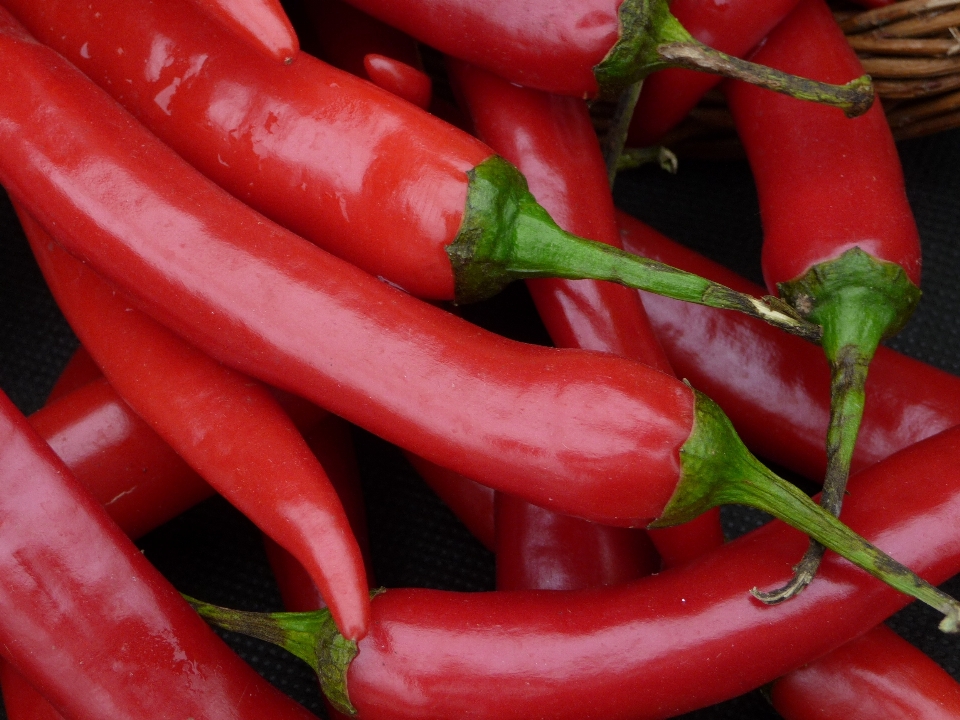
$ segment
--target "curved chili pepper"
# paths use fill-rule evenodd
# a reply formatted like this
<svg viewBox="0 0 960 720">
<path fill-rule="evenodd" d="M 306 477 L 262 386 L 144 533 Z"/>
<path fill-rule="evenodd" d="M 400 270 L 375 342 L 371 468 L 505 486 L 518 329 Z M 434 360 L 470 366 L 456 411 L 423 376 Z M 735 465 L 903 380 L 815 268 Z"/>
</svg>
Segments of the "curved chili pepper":
<svg viewBox="0 0 960 720">
<path fill-rule="evenodd" d="M 456 57 L 524 86 L 575 97 L 614 97 L 652 72 L 667 67 L 683 67 L 742 79 L 779 92 L 838 105 L 854 116 L 863 112 L 872 100 L 863 105 L 857 95 L 870 84 L 868 77 L 841 88 L 817 87 L 800 78 L 774 77 L 767 69 L 751 65 L 697 42 L 675 18 L 664 0 L 592 0 L 578 3 L 528 2 L 520 4 L 502 0 L 424 2 L 417 0 L 349 0 L 351 4 L 450 56 Z"/>
<path fill-rule="evenodd" d="M 677 380 L 645 366 L 609 355 L 523 345 L 492 335 L 379 282 L 274 225 L 205 181 L 56 55 L 11 31 L 1 36 L 0 50 L 17 50 L 17 98 L 0 104 L 0 136 L 6 150 L 0 158 L 0 177 L 11 194 L 68 248 L 174 331 L 221 362 L 271 384 L 295 392 L 398 445 L 534 503 L 612 525 L 679 524 L 723 502 L 756 505 L 799 526 L 862 567 L 952 615 L 942 625 L 951 628 L 954 602 L 916 578 L 811 503 L 807 496 L 769 471 L 747 452 L 716 405 Z M 44 124 L 25 123 L 38 105 L 43 107 Z"/>
<path fill-rule="evenodd" d="M 812 480 L 821 481 L 827 464 L 823 439 L 829 420 L 829 371 L 818 348 L 747 319 L 645 294 L 644 306 L 670 360 L 680 374 L 721 404 L 747 445 L 757 454 Z M 855 472 L 960 422 L 960 378 L 882 346 L 873 359 L 866 386 L 869 397 L 851 466 Z M 745 293 L 762 294 L 764 289 L 742 279 L 729 270 L 676 243 L 625 213 L 618 214 L 624 248 L 715 280 Z"/>
<path fill-rule="evenodd" d="M 516 85 L 461 61 L 449 60 L 447 66 L 477 135 L 524 174 L 532 193 L 566 231 L 619 248 L 619 234 L 605 166 L 585 102 L 575 98 L 552 95 Z M 622 355 L 668 373 L 674 374 L 651 328 L 638 295 L 627 288 L 597 281 L 542 278 L 525 281 L 548 332 L 557 347 L 577 347 Z M 609 581 L 621 581 L 631 574 L 639 575 L 649 562 L 638 555 L 640 542 L 597 524 L 580 527 L 581 521 L 566 517 L 554 517 L 548 524 L 545 510 L 531 508 L 523 512 L 517 503 L 504 501 L 500 506 L 510 509 L 512 516 L 536 518 L 542 529 L 548 526 L 561 537 L 565 525 L 577 538 L 566 551 L 568 557 L 579 549 L 590 555 L 584 537 L 591 534 L 611 536 L 604 541 L 626 549 L 627 567 L 613 570 Z M 692 523 L 653 534 L 653 540 L 668 562 L 678 562 L 723 543 L 718 509 Z M 521 528 L 519 537 L 497 518 L 498 585 L 511 575 L 506 566 L 511 563 L 501 541 L 511 537 L 519 543 L 529 537 Z M 521 551 L 513 554 L 513 566 L 526 566 L 529 562 Z M 607 553 L 608 563 L 615 555 Z"/>
<path fill-rule="evenodd" d="M 108 717 L 140 717 L 191 716 L 197 718 L 312 718 L 308 712 L 261 679 L 203 624 L 76 480 L 4 395 L 0 395 L 0 479 L 0 515 L 4 530 L 0 537 L 0 572 L 0 645 L 4 655 L 65 717 L 98 720 Z"/>
<path fill-rule="evenodd" d="M 32 219 L 20 212 L 20 218 L 31 246 L 56 299 L 84 346 L 92 353 L 111 384 L 140 416 L 146 418 L 162 437 L 208 481 L 261 528 L 290 550 L 308 569 L 322 591 L 344 636 L 362 638 L 370 621 L 363 561 L 342 506 L 326 475 L 291 422 L 265 388 L 211 360 L 129 305 L 125 298 L 77 260 L 64 253 Z"/>
<path fill-rule="evenodd" d="M 529 276 L 588 277 L 610 279 L 687 299 L 756 314 L 816 340 L 820 329 L 775 306 L 741 296 L 563 232 L 533 200 L 520 174 L 478 141 L 370 85 L 304 55 L 288 68 L 259 58 L 200 16 L 184 19 L 192 8 L 174 3 L 139 3 L 132 0 L 102 0 L 53 6 L 29 2 L 8 2 L 43 40 L 64 52 L 181 154 L 232 193 L 268 213 L 286 227 L 323 243 L 337 254 L 421 297 L 465 301 L 490 296 L 511 280 Z"/>
<path fill-rule="evenodd" d="M 299 50 L 299 42 L 295 32 L 281 5 L 279 0 L 192 0 L 202 11 L 237 35 L 250 45 L 271 58 L 284 64 L 291 63 Z"/>
<path fill-rule="evenodd" d="M 621 586 L 564 593 L 525 591 L 468 594 L 417 589 L 389 590 L 372 600 L 374 622 L 349 666 L 339 698 L 347 697 L 362 718 L 528 718 L 663 718 L 718 702 L 764 684 L 856 637 L 902 606 L 902 597 L 830 556 L 824 561 L 819 580 L 794 600 L 776 608 L 769 608 L 743 593 L 756 581 L 752 570 L 759 568 L 762 585 L 775 585 L 789 576 L 793 555 L 803 549 L 806 539 L 778 523 L 771 523 L 687 565 Z M 852 479 L 846 513 L 851 524 L 920 567 L 925 577 L 940 583 L 960 568 L 960 536 L 955 519 L 960 509 L 960 489 L 955 470 L 960 457 L 960 429 L 950 429 L 869 468 Z M 292 616 L 301 630 L 316 629 L 316 616 Z M 237 630 L 236 615 L 216 621 Z M 307 642 L 293 652 L 317 650 Z M 319 643 L 324 648 L 331 637 L 327 633 Z"/>
<path fill-rule="evenodd" d="M 728 101 L 756 181 L 764 232 L 762 260 L 766 286 L 778 289 L 781 296 L 801 313 L 824 326 L 823 348 L 831 367 L 831 418 L 827 434 L 828 465 L 821 504 L 833 514 L 839 513 L 864 405 L 867 368 L 881 340 L 894 334 L 905 324 L 919 300 L 920 252 L 919 236 L 906 195 L 898 153 L 880 105 L 853 122 L 833 113 L 753 92 L 746 85 L 734 84 L 727 89 Z M 861 66 L 823 0 L 803 0 L 753 56 L 778 67 L 833 80 L 857 75 Z M 814 544 L 798 566 L 796 581 L 767 598 L 776 603 L 800 591 L 815 573 L 824 549 Z"/>
<path fill-rule="evenodd" d="M 797 4 L 798 0 L 729 0 L 719 3 L 714 0 L 672 0 L 669 10 L 687 30 L 698 40 L 736 57 L 745 57 Z M 630 124 L 627 141 L 631 146 L 646 147 L 654 145 L 692 110 L 706 92 L 722 81 L 718 76 L 681 69 L 668 68 L 652 74 L 645 80 Z"/>
<path fill-rule="evenodd" d="M 768 690 L 772 704 L 785 720 L 867 720 L 880 717 L 894 717 L 912 720 L 947 720 L 960 716 L 960 684 L 927 656 L 889 629 L 881 625 L 828 655 L 777 680 Z"/>
</svg>

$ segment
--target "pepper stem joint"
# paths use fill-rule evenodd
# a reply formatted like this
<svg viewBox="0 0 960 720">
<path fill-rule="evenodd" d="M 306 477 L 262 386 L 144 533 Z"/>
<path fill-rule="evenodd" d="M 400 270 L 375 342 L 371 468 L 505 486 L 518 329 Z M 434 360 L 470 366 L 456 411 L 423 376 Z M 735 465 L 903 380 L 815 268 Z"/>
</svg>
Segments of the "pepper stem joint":
<svg viewBox="0 0 960 720">
<path fill-rule="evenodd" d="M 832 85 L 794 76 L 736 58 L 706 46 L 695 39 L 669 11 L 667 0 L 624 0 L 619 9 L 620 38 L 594 70 L 601 98 L 615 97 L 626 87 L 655 71 L 669 67 L 685 68 L 719 75 L 739 80 L 800 99 L 822 103 L 840 108 L 851 118 L 867 112 L 875 99 L 871 79 L 865 75 L 844 85 Z"/>
</svg>

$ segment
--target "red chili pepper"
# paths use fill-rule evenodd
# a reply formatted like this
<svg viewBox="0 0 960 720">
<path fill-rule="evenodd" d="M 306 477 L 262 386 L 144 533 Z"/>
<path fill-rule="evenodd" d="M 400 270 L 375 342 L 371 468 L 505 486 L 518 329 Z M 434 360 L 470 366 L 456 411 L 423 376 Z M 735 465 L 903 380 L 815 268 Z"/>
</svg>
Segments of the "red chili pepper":
<svg viewBox="0 0 960 720">
<path fill-rule="evenodd" d="M 754 313 L 815 339 L 820 331 L 752 298 L 731 297 L 728 292 L 565 234 L 532 199 L 520 174 L 478 141 L 370 85 L 304 55 L 288 68 L 262 60 L 185 5 L 114 0 L 56 6 L 12 0 L 8 3 L 42 38 L 65 53 L 183 156 L 227 189 L 291 229 L 324 244 L 339 255 L 421 297 L 464 301 L 492 295 L 510 280 L 528 276 L 592 277 L 641 286 L 685 299 Z"/>
<path fill-rule="evenodd" d="M 256 49 L 276 61 L 286 64 L 291 63 L 299 50 L 299 43 L 295 32 L 281 5 L 279 0 L 192 0 L 200 9 Z"/>
<path fill-rule="evenodd" d="M 812 480 L 822 480 L 826 465 L 823 439 L 829 420 L 829 371 L 816 347 L 745 318 L 649 295 L 644 296 L 645 307 L 671 362 L 680 373 L 718 402 L 733 422 L 739 434 L 754 452 Z M 868 402 L 851 466 L 855 472 L 960 422 L 960 378 L 881 346 L 875 355 L 867 382 Z M 750 294 L 762 294 L 764 289 L 678 244 L 625 213 L 618 214 L 624 248 L 698 274 Z"/>
<path fill-rule="evenodd" d="M 585 101 L 523 88 L 463 62 L 450 59 L 448 65 L 453 81 L 478 136 L 525 175 L 531 191 L 565 231 L 616 247 L 621 245 L 605 166 Z M 638 295 L 627 288 L 597 281 L 542 278 L 527 280 L 527 286 L 549 334 L 557 347 L 577 347 L 621 355 L 673 374 L 649 323 Z M 559 541 L 568 527 L 575 540 L 556 551 L 558 558 L 568 557 L 574 565 L 589 566 L 592 553 L 584 537 L 596 533 L 596 542 L 624 548 L 626 567 L 610 567 L 609 583 L 640 575 L 650 562 L 639 553 L 644 544 L 621 532 L 561 516 L 548 520 L 547 512 L 541 509 L 522 510 L 518 502 L 501 501 L 498 507 L 509 508 L 512 517 L 536 519 L 541 528 L 534 541 L 543 546 L 543 530 L 549 526 Z M 693 522 L 652 536 L 668 563 L 682 562 L 724 542 L 718 510 Z M 504 545 L 509 537 L 516 544 L 534 539 L 521 527 L 512 528 L 497 520 L 498 587 L 530 587 L 525 580 L 508 581 L 514 570 L 520 573 L 530 562 L 519 547 L 509 554 Z M 549 558 L 550 573 L 557 573 L 559 559 Z M 586 553 L 582 564 L 571 558 L 577 551 Z M 613 564 L 614 553 L 606 553 L 607 562 Z M 545 547 L 536 550 L 547 561 Z M 554 582 L 566 584 L 555 576 Z"/>
<path fill-rule="evenodd" d="M 143 718 L 178 716 L 201 718 L 308 718 L 310 714 L 260 678 L 200 622 L 184 602 L 73 477 L 5 396 L 0 395 L 0 479 L 0 518 L 4 529 L 0 537 L 0 645 L 6 658 L 68 718 L 98 720 L 109 717 Z"/>
<path fill-rule="evenodd" d="M 58 247 L 29 216 L 18 213 L 36 257 L 59 304 L 84 346 L 91 352 L 115 389 L 193 468 L 264 531 L 293 553 L 308 569 L 321 590 L 342 633 L 353 640 L 364 636 L 370 620 L 363 560 L 340 502 L 326 475 L 292 423 L 265 387 L 213 361 L 131 306 L 123 296 Z"/>
<path fill-rule="evenodd" d="M 766 69 L 755 67 L 698 43 L 670 13 L 667 3 L 659 0 L 593 0 L 577 3 L 538 2 L 512 3 L 501 0 L 425 2 L 414 0 L 350 0 L 351 4 L 444 53 L 486 69 L 517 84 L 554 93 L 579 97 L 613 97 L 656 70 L 666 67 L 685 67 L 747 80 L 780 92 L 797 92 L 811 100 L 818 96 L 811 86 L 801 87 L 804 81 L 794 84 L 783 77 L 773 78 Z M 825 93 L 817 99 L 833 103 Z M 856 115 L 864 109 L 850 109 Z"/>
<path fill-rule="evenodd" d="M 745 57 L 796 5 L 798 0 L 730 0 L 720 3 L 713 0 L 673 0 L 670 5 L 670 11 L 695 39 L 736 57 Z M 665 69 L 650 75 L 644 82 L 629 129 L 627 144 L 638 147 L 647 147 L 655 144 L 690 112 L 706 92 L 722 81 L 718 76 L 681 69 Z"/>
<path fill-rule="evenodd" d="M 902 606 L 902 597 L 830 556 L 825 560 L 818 581 L 791 602 L 773 609 L 757 602 L 744 593 L 760 577 L 762 587 L 782 583 L 807 540 L 779 523 L 771 523 L 714 551 L 695 562 L 621 586 L 564 593 L 528 591 L 466 594 L 418 589 L 389 590 L 372 601 L 374 621 L 346 675 L 346 692 L 360 716 L 380 719 L 465 717 L 482 718 L 665 718 L 727 699 L 770 681 L 856 637 Z M 918 566 L 930 581 L 941 582 L 960 569 L 960 536 L 955 519 L 960 509 L 960 487 L 954 470 L 960 458 L 960 430 L 952 428 L 859 473 L 850 484 L 851 498 L 844 509 L 851 524 Z M 306 617 L 296 617 L 301 629 L 313 622 Z M 224 626 L 239 628 L 233 617 Z"/>
<path fill-rule="evenodd" d="M 880 717 L 892 717 L 920 720 L 946 720 L 960 716 L 960 684 L 922 652 L 882 625 L 828 655 L 779 679 L 771 686 L 769 693 L 772 704 L 785 720 L 869 720 Z"/>
<path fill-rule="evenodd" d="M 864 387 L 870 362 L 881 340 L 895 334 L 906 322 L 919 300 L 920 246 L 917 228 L 907 199 L 897 150 L 880 105 L 852 122 L 836 113 L 756 92 L 741 83 L 726 88 L 729 104 L 756 181 L 764 232 L 762 263 L 766 283 L 804 316 L 824 326 L 823 348 L 831 367 L 831 419 L 827 434 L 828 464 L 821 503 L 831 512 L 838 515 L 864 406 Z M 753 57 L 779 68 L 829 80 L 858 76 L 861 66 L 824 0 L 804 0 L 770 36 Z M 812 577 L 823 549 L 814 544 L 801 562 L 794 583 L 768 598 L 775 603 L 800 591 Z"/>
<path fill-rule="evenodd" d="M 492 335 L 379 282 L 274 225 L 203 180 L 56 55 L 11 31 L 0 38 L 0 54 L 16 54 L 17 98 L 0 104 L 0 136 L 6 150 L 0 158 L 0 176 L 9 192 L 48 228 L 56 228 L 56 239 L 184 338 L 229 366 L 307 398 L 399 446 L 537 504 L 613 525 L 679 524 L 724 501 L 757 505 L 794 523 L 871 572 L 939 608 L 953 601 L 915 580 L 828 515 L 811 505 L 807 496 L 775 476 L 746 451 L 715 404 L 673 378 L 636 363 L 609 355 L 527 346 Z M 25 123 L 43 106 L 44 124 Z"/>
</svg>

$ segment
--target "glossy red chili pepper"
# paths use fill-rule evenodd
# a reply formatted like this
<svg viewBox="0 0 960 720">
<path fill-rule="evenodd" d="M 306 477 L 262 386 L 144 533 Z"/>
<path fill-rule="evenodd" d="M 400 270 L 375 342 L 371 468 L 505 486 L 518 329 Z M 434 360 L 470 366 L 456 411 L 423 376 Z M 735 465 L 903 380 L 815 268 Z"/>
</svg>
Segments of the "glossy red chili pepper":
<svg viewBox="0 0 960 720">
<path fill-rule="evenodd" d="M 279 0 L 192 0 L 200 9 L 225 27 L 236 34 L 251 46 L 275 60 L 285 64 L 291 63 L 299 50 L 299 43 L 295 32 L 281 5 Z"/>
<path fill-rule="evenodd" d="M 338 0 L 312 0 L 304 4 L 312 21 L 311 25 L 322 58 L 333 65 L 358 77 L 365 78 L 389 92 L 424 108 L 430 106 L 432 95 L 432 82 L 424 70 L 417 43 L 407 35 Z"/>
<path fill-rule="evenodd" d="M 455 593 L 420 589 L 388 590 L 373 600 L 374 621 L 346 675 L 346 691 L 359 716 L 381 719 L 466 717 L 481 718 L 665 718 L 729 698 L 770 681 L 856 637 L 902 606 L 902 598 L 829 555 L 816 582 L 791 602 L 771 609 L 744 593 L 759 577 L 762 587 L 780 583 L 790 575 L 792 562 L 807 540 L 779 523 L 771 523 L 689 564 L 621 586 L 570 592 Z M 960 537 L 955 519 L 960 509 L 960 486 L 955 469 L 960 458 L 960 429 L 951 429 L 868 468 L 852 479 L 846 513 L 850 523 L 891 550 L 910 559 L 931 581 L 941 582 L 960 569 Z"/>
<path fill-rule="evenodd" d="M 919 236 L 906 195 L 898 153 L 880 105 L 853 121 L 836 114 L 753 91 L 740 83 L 728 86 L 727 99 L 756 180 L 764 233 L 762 260 L 765 282 L 803 315 L 824 326 L 823 348 L 831 367 L 831 419 L 827 434 L 828 461 L 822 504 L 833 513 L 839 513 L 864 404 L 864 388 L 868 366 L 881 340 L 894 334 L 904 325 L 919 300 L 920 252 Z M 858 76 L 861 66 L 824 0 L 802 0 L 788 18 L 781 23 L 754 55 L 759 61 L 828 81 Z M 813 547 L 798 567 L 796 582 L 770 598 L 775 602 L 799 591 L 814 573 L 821 548 Z"/>
<path fill-rule="evenodd" d="M 17 96 L 0 105 L 0 132 L 6 151 L 0 159 L 0 176 L 8 190 L 70 249 L 164 323 L 218 360 L 274 385 L 298 393 L 400 446 L 540 505 L 614 525 L 679 524 L 724 501 L 758 505 L 791 521 L 871 572 L 938 607 L 955 607 L 947 597 L 924 585 L 809 503 L 808 497 L 774 475 L 747 452 L 716 405 L 677 380 L 639 364 L 609 355 L 528 346 L 496 337 L 387 286 L 274 225 L 201 178 L 56 55 L 23 36 L 10 19 L 0 50 L 16 55 Z M 42 106 L 44 124 L 27 123 Z"/>
<path fill-rule="evenodd" d="M 670 360 L 680 374 L 717 401 L 733 421 L 738 433 L 755 453 L 812 480 L 821 481 L 827 464 L 823 440 L 829 420 L 829 371 L 818 348 L 744 318 L 646 294 L 643 299 L 651 321 Z M 867 381 L 869 398 L 853 459 L 854 472 L 960 422 L 960 378 L 881 346 L 875 355 Z M 618 214 L 624 248 L 715 280 L 746 293 L 761 295 L 765 290 L 671 240 L 623 212 Z"/>
<path fill-rule="evenodd" d="M 745 57 L 796 5 L 798 0 L 728 0 L 724 2 L 713 0 L 674 0 L 670 5 L 671 12 L 697 40 L 737 57 Z M 690 112 L 706 92 L 718 84 L 722 79 L 714 75 L 669 68 L 652 74 L 644 82 L 630 126 L 627 142 L 632 146 L 643 147 L 654 145 Z"/>
<path fill-rule="evenodd" d="M 266 683 L 203 625 L 189 608 L 68 471 L 5 396 L 0 396 L 0 475 L 4 491 L 0 493 L 2 583 L 0 587 L 0 643 L 4 655 L 67 717 L 78 718 L 191 716 L 197 718 L 308 718 L 311 714 Z"/>
<path fill-rule="evenodd" d="M 258 57 L 185 4 L 108 0 L 51 5 L 11 0 L 7 2 L 42 39 L 62 51 L 181 154 L 224 187 L 288 227 L 322 243 L 350 261 L 422 297 L 465 301 L 491 295 L 512 279 L 528 276 L 594 277 L 643 286 L 678 297 L 759 314 L 796 331 L 819 337 L 819 330 L 754 300 L 730 296 L 728 292 L 573 237 L 559 229 L 527 192 L 523 177 L 478 141 L 370 85 L 304 55 L 288 68 Z"/>
<path fill-rule="evenodd" d="M 769 693 L 772 704 L 785 720 L 866 720 L 879 717 L 895 717 L 907 720 L 946 720 L 960 716 L 960 684 L 922 652 L 882 625 L 828 655 L 779 679 L 771 686 Z"/>
<path fill-rule="evenodd" d="M 524 86 L 576 97 L 616 97 L 621 91 L 658 69 L 666 67 L 688 67 L 731 77 L 738 73 L 754 82 L 782 92 L 793 92 L 758 68 L 748 68 L 746 64 L 701 44 L 671 15 L 667 3 L 659 0 L 592 0 L 573 4 L 551 1 L 515 3 L 502 0 L 422 2 L 415 0 L 349 0 L 352 4 L 430 46 Z"/>
<path fill-rule="evenodd" d="M 456 88 L 479 138 L 524 173 L 532 193 L 565 231 L 620 248 L 619 234 L 603 157 L 584 101 L 521 87 L 461 61 L 451 60 L 447 63 Z M 525 281 L 548 332 L 557 347 L 575 347 L 619 354 L 672 374 L 669 364 L 651 328 L 638 295 L 628 288 L 598 281 L 543 278 Z M 605 553 L 610 583 L 642 574 L 651 562 L 640 553 L 645 543 L 612 529 L 562 516 L 551 518 L 540 508 L 523 510 L 517 501 L 502 501 L 498 506 L 509 510 L 511 518 L 535 520 L 541 531 L 531 534 L 521 525 L 511 527 L 497 519 L 498 587 L 531 587 L 524 578 L 509 579 L 532 564 L 521 546 L 524 542 L 538 542 L 537 552 L 549 566 L 548 571 L 560 587 L 570 584 L 556 576 L 565 557 L 575 566 L 589 567 L 593 549 L 583 538 L 596 534 L 595 542 L 625 549 L 623 567 L 614 567 L 614 552 Z M 680 562 L 724 542 L 717 509 L 709 515 L 675 529 L 654 532 L 654 541 L 669 562 Z M 548 527 L 555 535 L 556 557 L 548 558 L 544 533 Z M 560 541 L 569 525 L 572 542 Z M 581 563 L 571 556 L 579 551 L 586 555 Z M 599 572 L 604 566 L 598 563 L 593 566 Z M 507 552 L 508 543 L 516 552 Z"/>
<path fill-rule="evenodd" d="M 80 347 L 55 385 L 60 397 L 27 419 L 126 534 L 135 540 L 213 493 L 212 489 L 138 416 L 124 403 L 106 381 L 88 353 Z M 280 401 L 304 434 L 312 450 L 324 450 L 318 456 L 340 495 L 362 549 L 367 544 L 361 502 L 356 496 L 357 484 L 340 480 L 352 472 L 342 450 L 349 438 L 342 421 L 294 397 L 281 394 Z M 10 720 L 57 720 L 62 717 L 10 664 L 0 660 L 0 682 L 6 715 Z M 297 563 L 316 597 L 320 597 L 307 572 Z M 328 451 L 335 443 L 338 453 Z"/>
<path fill-rule="evenodd" d="M 288 549 L 306 566 L 324 595 L 344 636 L 362 638 L 370 621 L 363 561 L 342 506 L 327 476 L 288 417 L 264 387 L 210 359 L 131 306 L 126 298 L 57 246 L 29 216 L 18 213 L 36 257 L 56 299 L 84 346 L 91 352 L 113 387 L 191 466 L 264 531 Z"/>
</svg>

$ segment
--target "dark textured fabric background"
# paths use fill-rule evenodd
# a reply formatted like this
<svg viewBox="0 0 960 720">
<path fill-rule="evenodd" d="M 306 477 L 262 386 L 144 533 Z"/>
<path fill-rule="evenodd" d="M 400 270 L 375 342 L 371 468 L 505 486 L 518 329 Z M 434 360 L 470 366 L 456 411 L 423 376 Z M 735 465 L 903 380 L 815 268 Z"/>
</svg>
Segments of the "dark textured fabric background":
<svg viewBox="0 0 960 720">
<path fill-rule="evenodd" d="M 392 448 L 358 430 L 356 440 L 368 504 L 375 573 L 384 586 L 422 586 L 468 591 L 493 588 L 494 560 L 453 517 Z M 615 188 L 619 205 L 667 234 L 759 282 L 760 228 L 754 188 L 746 164 L 683 162 L 675 178 L 650 168 L 623 175 Z M 960 302 L 953 286 L 960 273 L 960 251 L 954 237 L 960 225 L 960 132 L 901 144 L 907 182 L 924 243 L 924 299 L 910 325 L 891 345 L 901 351 L 955 373 L 960 372 Z M 280 609 L 279 595 L 269 573 L 259 537 L 247 521 L 220 500 L 210 500 L 142 540 L 143 551 L 180 590 L 212 602 L 252 610 Z M 26 414 L 38 409 L 76 343 L 45 288 L 5 197 L 1 199 L 0 219 L 0 386 Z M 322 712 L 314 680 L 306 666 L 261 642 L 230 636 L 229 643 L 272 682 L 316 712 Z M 892 618 L 891 625 L 960 679 L 960 640 L 939 634 L 930 613 L 910 607 Z M 472 318 L 508 333 L 537 341 L 544 337 L 521 286 L 469 312 Z M 778 717 L 757 692 L 686 716 L 699 719 Z M 729 533 L 738 534 L 762 521 L 750 513 L 732 509 L 724 515 Z M 945 589 L 960 595 L 960 585 L 955 578 Z"/>
</svg>

